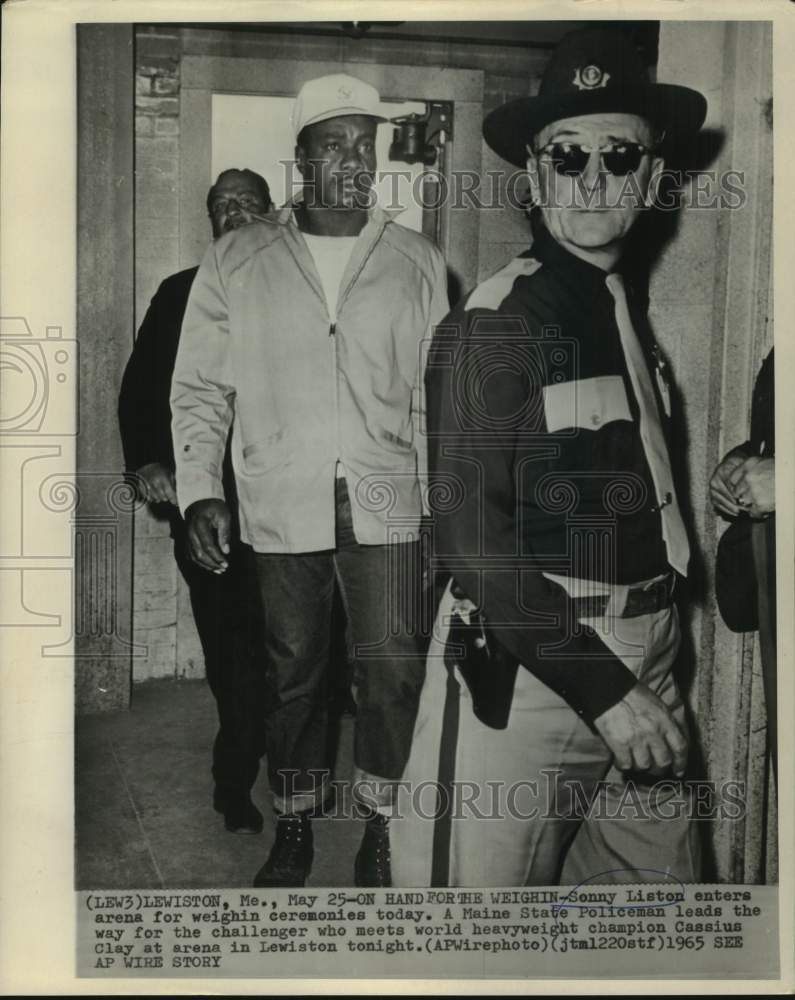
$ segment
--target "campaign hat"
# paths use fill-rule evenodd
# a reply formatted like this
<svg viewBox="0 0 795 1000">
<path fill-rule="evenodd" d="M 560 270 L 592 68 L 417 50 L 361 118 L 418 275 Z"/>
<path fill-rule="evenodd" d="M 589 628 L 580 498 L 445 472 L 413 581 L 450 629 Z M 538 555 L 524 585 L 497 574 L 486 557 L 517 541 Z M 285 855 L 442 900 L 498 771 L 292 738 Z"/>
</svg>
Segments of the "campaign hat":
<svg viewBox="0 0 795 1000">
<path fill-rule="evenodd" d="M 645 65 L 630 38 L 619 29 L 585 28 L 570 33 L 561 40 L 544 71 L 537 95 L 513 100 L 491 111 L 483 122 L 483 135 L 488 145 L 506 161 L 523 168 L 527 160 L 526 146 L 545 125 L 568 118 L 601 113 L 625 113 L 637 115 L 647 120 L 660 132 L 671 138 L 698 131 L 704 123 L 708 104 L 701 92 L 685 86 L 651 82 Z"/>
</svg>

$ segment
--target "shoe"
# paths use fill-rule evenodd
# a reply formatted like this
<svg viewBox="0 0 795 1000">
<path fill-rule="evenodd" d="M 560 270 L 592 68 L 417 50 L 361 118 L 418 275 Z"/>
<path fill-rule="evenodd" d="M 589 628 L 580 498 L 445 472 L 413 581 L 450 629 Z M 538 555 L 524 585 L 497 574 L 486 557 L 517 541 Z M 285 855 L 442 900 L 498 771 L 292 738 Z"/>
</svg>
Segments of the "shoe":
<svg viewBox="0 0 795 1000">
<path fill-rule="evenodd" d="M 389 818 L 377 813 L 366 820 L 365 831 L 360 848 L 355 860 L 355 887 L 391 887 L 391 860 L 388 823 Z"/>
<path fill-rule="evenodd" d="M 244 834 L 258 834 L 262 832 L 263 826 L 263 816 L 253 803 L 248 792 L 230 792 L 216 788 L 214 793 L 213 804 L 216 811 L 223 814 L 226 830 L 233 833 Z"/>
<path fill-rule="evenodd" d="M 310 817 L 305 813 L 290 813 L 277 816 L 276 837 L 267 861 L 257 873 L 253 883 L 254 887 L 290 888 L 295 887 L 303 887 L 311 869 L 313 858 L 313 838 Z"/>
</svg>

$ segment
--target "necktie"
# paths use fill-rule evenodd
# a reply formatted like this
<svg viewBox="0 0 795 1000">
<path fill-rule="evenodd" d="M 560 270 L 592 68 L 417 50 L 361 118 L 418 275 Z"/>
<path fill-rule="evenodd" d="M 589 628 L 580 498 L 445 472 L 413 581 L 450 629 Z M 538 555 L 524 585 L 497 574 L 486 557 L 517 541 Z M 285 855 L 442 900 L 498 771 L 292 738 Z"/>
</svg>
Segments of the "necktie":
<svg viewBox="0 0 795 1000">
<path fill-rule="evenodd" d="M 682 575 L 686 575 L 689 558 L 689 546 L 674 487 L 669 456 L 661 425 L 659 412 L 646 359 L 631 320 L 622 277 L 614 273 L 607 276 L 606 283 L 615 301 L 615 315 L 621 342 L 631 381 L 640 410 L 640 435 L 656 494 L 662 522 L 662 532 L 670 565 Z"/>
</svg>

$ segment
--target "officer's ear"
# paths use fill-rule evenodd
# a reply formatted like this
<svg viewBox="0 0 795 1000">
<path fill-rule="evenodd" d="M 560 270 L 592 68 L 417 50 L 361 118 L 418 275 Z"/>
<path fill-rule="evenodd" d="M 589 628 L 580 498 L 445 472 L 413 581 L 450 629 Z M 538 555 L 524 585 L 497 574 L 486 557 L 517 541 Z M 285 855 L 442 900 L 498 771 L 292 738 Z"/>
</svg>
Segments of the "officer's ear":
<svg viewBox="0 0 795 1000">
<path fill-rule="evenodd" d="M 526 145 L 527 156 L 526 167 L 529 184 L 531 199 L 534 204 L 540 204 L 541 199 L 540 194 L 540 184 L 538 172 L 538 161 L 532 146 Z"/>
<path fill-rule="evenodd" d="M 652 151 L 648 184 L 645 199 L 646 207 L 652 207 L 657 199 L 659 194 L 665 171 L 665 162 L 663 154 L 666 137 L 665 129 L 655 128 L 649 125 L 651 132 L 650 136 L 642 136 L 641 138 Z"/>
<path fill-rule="evenodd" d="M 654 156 L 651 162 L 650 172 L 645 201 L 647 207 L 653 206 L 658 197 L 665 172 L 665 159 L 661 156 Z"/>
</svg>

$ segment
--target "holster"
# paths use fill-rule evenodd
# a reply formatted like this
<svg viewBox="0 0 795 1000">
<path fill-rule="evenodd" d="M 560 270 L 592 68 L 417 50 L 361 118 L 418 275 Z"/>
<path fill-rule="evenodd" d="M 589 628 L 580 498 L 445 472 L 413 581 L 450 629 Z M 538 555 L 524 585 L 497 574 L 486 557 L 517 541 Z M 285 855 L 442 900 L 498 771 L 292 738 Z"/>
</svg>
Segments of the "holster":
<svg viewBox="0 0 795 1000">
<path fill-rule="evenodd" d="M 508 723 L 519 661 L 501 645 L 479 611 L 470 611 L 468 623 L 454 610 L 445 649 L 445 662 L 450 666 L 455 665 L 466 684 L 471 696 L 475 716 L 486 726 L 496 729 L 505 729 Z M 453 580 L 452 589 L 454 596 L 461 597 L 465 596 Z"/>
</svg>

